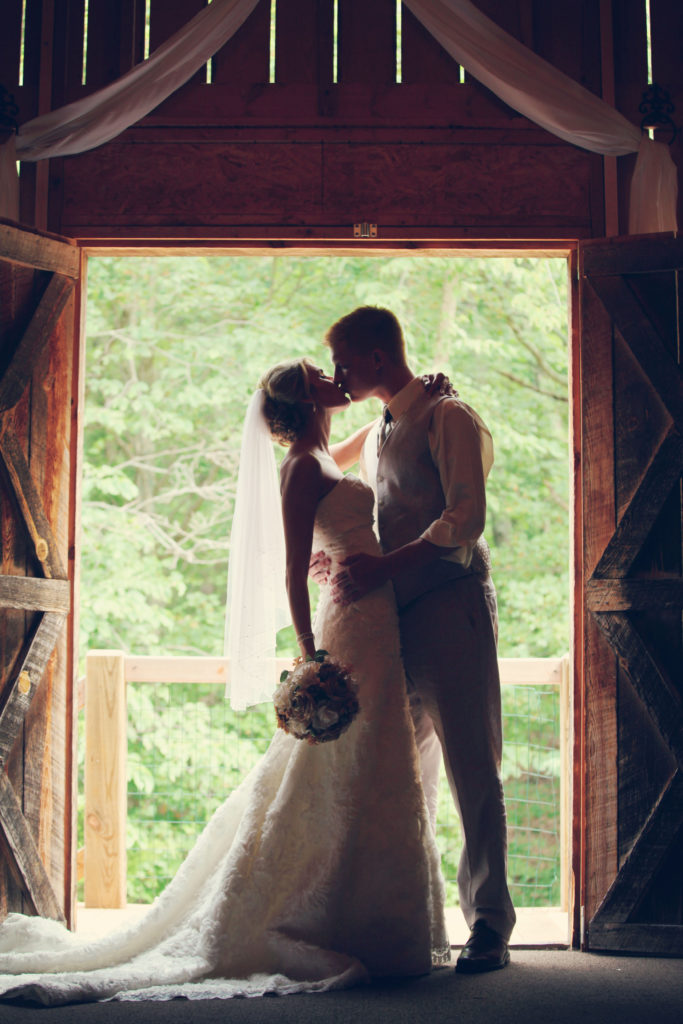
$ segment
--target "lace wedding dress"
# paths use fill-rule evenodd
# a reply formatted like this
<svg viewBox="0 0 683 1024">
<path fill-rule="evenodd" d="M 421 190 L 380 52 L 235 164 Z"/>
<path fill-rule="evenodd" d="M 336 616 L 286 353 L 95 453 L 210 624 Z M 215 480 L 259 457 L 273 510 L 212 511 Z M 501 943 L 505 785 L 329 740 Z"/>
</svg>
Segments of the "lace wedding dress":
<svg viewBox="0 0 683 1024">
<path fill-rule="evenodd" d="M 443 883 L 420 784 L 412 726 L 407 710 L 393 595 L 388 586 L 345 608 L 334 604 L 324 588 L 314 628 L 317 646 L 351 667 L 359 686 L 360 714 L 337 741 L 311 746 L 277 730 L 265 756 L 215 813 L 172 882 L 139 922 L 96 941 L 84 942 L 55 922 L 13 913 L 0 926 L 0 994 L 50 1005 L 100 999 L 224 998 L 325 990 L 353 985 L 376 975 L 419 975 L 449 952 L 443 917 Z M 316 517 L 314 550 L 325 549 L 336 562 L 350 553 L 379 550 L 371 526 L 373 497 L 369 488 L 355 477 L 346 476 L 321 500 Z"/>
</svg>

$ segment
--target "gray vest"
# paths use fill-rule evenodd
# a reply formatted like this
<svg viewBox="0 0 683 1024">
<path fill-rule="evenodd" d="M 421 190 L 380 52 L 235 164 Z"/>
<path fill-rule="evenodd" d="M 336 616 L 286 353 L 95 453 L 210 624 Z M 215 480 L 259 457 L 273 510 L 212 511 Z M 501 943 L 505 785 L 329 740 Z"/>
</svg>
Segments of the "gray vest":
<svg viewBox="0 0 683 1024">
<path fill-rule="evenodd" d="M 414 403 L 397 421 L 388 435 L 379 457 L 377 472 L 377 517 L 380 540 L 383 552 L 389 552 L 415 540 L 441 515 L 445 507 L 445 499 L 438 471 L 430 452 L 428 431 L 435 406 L 445 397 L 437 395 Z M 464 568 L 461 563 L 440 559 L 425 567 L 399 573 L 393 580 L 398 606 L 403 607 L 422 594 L 440 585 L 481 570 L 484 552 L 475 550 L 472 567 Z"/>
</svg>

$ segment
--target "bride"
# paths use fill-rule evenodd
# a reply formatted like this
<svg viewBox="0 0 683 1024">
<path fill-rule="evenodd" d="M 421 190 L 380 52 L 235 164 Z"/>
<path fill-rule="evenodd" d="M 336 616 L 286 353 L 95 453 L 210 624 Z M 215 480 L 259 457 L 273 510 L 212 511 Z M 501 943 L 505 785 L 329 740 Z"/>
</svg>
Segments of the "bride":
<svg viewBox="0 0 683 1024">
<path fill-rule="evenodd" d="M 12 913 L 0 927 L 0 991 L 2 998 L 52 1004 L 103 999 L 225 998 L 326 990 L 354 985 L 373 977 L 418 975 L 450 957 L 443 916 L 443 883 L 420 784 L 412 725 L 408 714 L 393 593 L 389 584 L 347 607 L 334 603 L 324 587 L 313 626 L 306 579 L 312 549 L 325 549 L 334 564 L 354 552 L 380 553 L 372 527 L 373 493 L 362 481 L 340 469 L 353 463 L 366 431 L 340 445 L 329 448 L 330 416 L 349 400 L 324 372 L 303 359 L 280 364 L 266 373 L 246 415 L 232 542 L 229 589 L 232 702 L 238 708 L 270 697 L 275 686 L 265 654 L 274 652 L 274 630 L 281 624 L 274 575 L 281 528 L 272 437 L 290 446 L 281 466 L 281 502 L 285 536 L 287 597 L 302 656 L 322 649 L 351 669 L 358 686 L 359 714 L 338 740 L 311 746 L 278 729 L 261 761 L 216 812 L 171 883 L 139 922 L 96 941 L 84 942 L 56 922 Z"/>
</svg>

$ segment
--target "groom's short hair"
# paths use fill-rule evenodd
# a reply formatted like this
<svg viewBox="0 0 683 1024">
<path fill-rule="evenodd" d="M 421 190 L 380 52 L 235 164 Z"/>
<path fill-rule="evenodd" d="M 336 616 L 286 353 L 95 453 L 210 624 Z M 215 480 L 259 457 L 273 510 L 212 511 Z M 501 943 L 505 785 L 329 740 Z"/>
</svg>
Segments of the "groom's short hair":
<svg viewBox="0 0 683 1024">
<path fill-rule="evenodd" d="M 329 328 L 325 336 L 325 341 L 329 345 L 342 341 L 346 343 L 353 352 L 360 353 L 379 349 L 387 354 L 394 363 L 405 363 L 405 342 L 400 324 L 395 314 L 386 308 L 371 306 L 362 306 L 341 318 Z"/>
</svg>

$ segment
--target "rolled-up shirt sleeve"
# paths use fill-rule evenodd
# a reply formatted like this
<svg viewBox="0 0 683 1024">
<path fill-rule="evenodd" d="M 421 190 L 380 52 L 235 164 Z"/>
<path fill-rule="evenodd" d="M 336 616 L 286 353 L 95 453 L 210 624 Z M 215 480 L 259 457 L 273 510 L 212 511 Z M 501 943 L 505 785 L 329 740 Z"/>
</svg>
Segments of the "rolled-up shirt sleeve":
<svg viewBox="0 0 683 1024">
<path fill-rule="evenodd" d="M 493 463 L 493 443 L 491 433 L 476 412 L 460 400 L 444 400 L 436 406 L 429 430 L 429 442 L 431 454 L 438 471 L 446 502 L 443 513 L 423 532 L 422 537 L 435 545 L 450 549 L 443 557 L 469 566 L 474 546 L 484 529 L 486 514 L 486 479 Z"/>
</svg>

